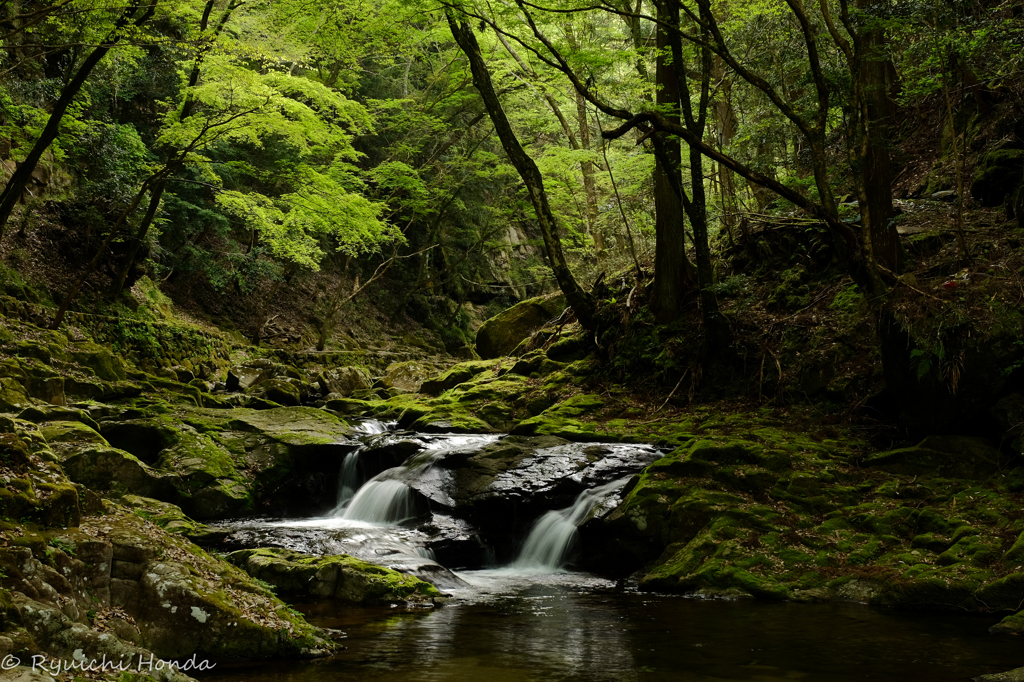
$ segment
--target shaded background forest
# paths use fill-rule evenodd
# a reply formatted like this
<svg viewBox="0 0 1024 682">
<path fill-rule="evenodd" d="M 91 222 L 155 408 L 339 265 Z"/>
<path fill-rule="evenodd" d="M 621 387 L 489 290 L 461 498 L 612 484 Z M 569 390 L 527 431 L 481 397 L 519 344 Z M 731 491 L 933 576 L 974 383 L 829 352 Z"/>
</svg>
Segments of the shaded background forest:
<svg viewBox="0 0 1024 682">
<path fill-rule="evenodd" d="M 1022 381 L 1020 222 L 1024 213 L 1023 4 L 1019 2 L 759 3 L 449 4 L 398 2 L 158 2 L 152 5 L 69 0 L 3 4 L 0 147 L 6 177 L 29 165 L 21 186 L 9 180 L 4 196 L 3 257 L 7 294 L 99 313 L 146 319 L 176 312 L 246 342 L 301 350 L 368 347 L 473 356 L 474 332 L 482 321 L 519 300 L 559 290 L 529 191 L 507 156 L 453 30 L 473 36 L 515 136 L 538 167 L 571 274 L 602 313 L 592 337 L 617 380 L 655 378 L 654 385 L 690 397 L 742 377 L 747 395 L 808 397 L 849 406 L 881 387 L 971 401 L 971 390 L 1008 394 Z M 702 378 L 709 345 L 730 348 L 725 370 Z M 49 129 L 54 136 L 37 163 L 25 164 Z M 649 118 L 608 134 L 644 111 Z"/>
</svg>

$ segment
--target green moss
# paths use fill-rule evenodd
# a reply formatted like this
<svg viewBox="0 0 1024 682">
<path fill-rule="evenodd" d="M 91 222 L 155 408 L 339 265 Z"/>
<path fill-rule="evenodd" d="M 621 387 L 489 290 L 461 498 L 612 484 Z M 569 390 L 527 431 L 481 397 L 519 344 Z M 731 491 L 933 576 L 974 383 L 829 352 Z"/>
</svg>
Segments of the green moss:
<svg viewBox="0 0 1024 682">
<path fill-rule="evenodd" d="M 420 601 L 442 596 L 436 587 L 417 578 L 345 555 L 314 556 L 283 549 L 261 548 L 234 552 L 227 558 L 255 577 L 272 585 L 281 593 L 306 597 L 333 597 L 344 600 L 367 604 L 409 600 Z"/>
</svg>

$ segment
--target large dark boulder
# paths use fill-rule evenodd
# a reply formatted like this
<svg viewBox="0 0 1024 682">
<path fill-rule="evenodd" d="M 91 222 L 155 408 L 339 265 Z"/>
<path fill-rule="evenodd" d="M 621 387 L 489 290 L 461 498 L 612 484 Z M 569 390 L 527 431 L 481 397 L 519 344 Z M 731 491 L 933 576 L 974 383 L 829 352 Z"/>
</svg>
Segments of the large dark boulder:
<svg viewBox="0 0 1024 682">
<path fill-rule="evenodd" d="M 1012 196 L 1024 179 L 1024 150 L 1016 149 L 1000 149 L 981 156 L 978 161 L 971 187 L 971 196 L 983 206 L 992 207 L 1001 205 L 1008 196 Z"/>
<path fill-rule="evenodd" d="M 525 339 L 537 329 L 560 314 L 567 304 L 563 295 L 554 296 L 533 298 L 521 302 L 488 320 L 482 325 L 477 334 L 476 349 L 481 358 L 488 359 L 506 356 L 510 353 Z"/>
</svg>

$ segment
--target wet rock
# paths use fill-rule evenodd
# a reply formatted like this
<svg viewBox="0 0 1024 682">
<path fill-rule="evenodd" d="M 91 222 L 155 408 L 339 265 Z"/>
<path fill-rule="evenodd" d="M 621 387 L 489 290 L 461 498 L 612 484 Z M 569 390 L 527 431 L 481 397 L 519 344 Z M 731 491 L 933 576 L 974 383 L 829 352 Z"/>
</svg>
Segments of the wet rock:
<svg viewBox="0 0 1024 682">
<path fill-rule="evenodd" d="M 210 538 L 198 537 L 198 541 L 211 543 L 220 551 L 231 551 L 276 548 L 312 556 L 328 556 L 345 554 L 371 564 L 414 576 L 441 589 L 465 587 L 466 583 L 449 570 L 426 555 L 426 537 L 420 532 L 407 529 L 398 532 L 404 539 L 398 540 L 392 528 L 357 527 L 331 527 L 328 523 L 321 527 L 305 525 L 291 526 L 284 524 L 267 525 L 258 521 L 239 521 L 214 529 L 227 532 L 211 534 Z"/>
<path fill-rule="evenodd" d="M 973 682 L 1024 682 L 1024 667 L 1001 673 L 983 675 L 973 678 Z"/>
<path fill-rule="evenodd" d="M 503 542 L 523 535 L 530 524 L 545 511 L 569 506 L 582 491 L 628 477 L 659 457 L 657 450 L 649 446 L 608 444 L 590 445 L 572 443 L 552 436 L 530 437 L 510 436 L 499 440 L 482 436 L 469 436 L 462 438 L 438 436 L 432 443 L 429 437 L 418 438 L 424 445 L 423 451 L 409 459 L 401 468 L 389 471 L 385 476 L 400 481 L 427 500 L 433 512 L 460 518 Z M 465 547 L 458 528 L 445 537 L 443 525 L 436 530 L 432 545 L 449 546 L 453 552 L 473 552 L 475 548 Z"/>
<path fill-rule="evenodd" d="M 564 295 L 529 299 L 521 302 L 486 321 L 477 332 L 476 349 L 481 358 L 486 359 L 496 358 L 508 355 L 525 339 L 538 328 L 559 315 L 566 306 Z"/>
</svg>

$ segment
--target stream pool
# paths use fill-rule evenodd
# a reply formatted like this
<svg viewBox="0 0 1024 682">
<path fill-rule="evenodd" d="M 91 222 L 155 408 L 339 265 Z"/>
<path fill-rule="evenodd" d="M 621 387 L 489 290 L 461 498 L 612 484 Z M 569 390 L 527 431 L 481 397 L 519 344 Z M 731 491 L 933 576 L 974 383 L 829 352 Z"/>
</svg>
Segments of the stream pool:
<svg viewBox="0 0 1024 682">
<path fill-rule="evenodd" d="M 371 421 L 362 427 L 369 444 L 347 456 L 339 475 L 339 501 L 333 516 L 318 519 L 254 520 L 226 524 L 249 546 L 284 547 L 314 554 L 348 553 L 430 579 L 453 598 L 441 608 L 369 608 L 328 601 L 295 605 L 313 624 L 346 632 L 343 651 L 324 659 L 216 667 L 202 682 L 375 682 L 529 682 L 732 681 L 771 682 L 787 680 L 842 682 L 858 680 L 950 682 L 1024 666 L 1024 647 L 1014 638 L 988 635 L 987 629 L 1000 618 L 894 613 L 849 603 L 808 604 L 687 598 L 635 592 L 598 576 L 565 571 L 578 524 L 587 516 L 612 507 L 627 479 L 618 471 L 578 495 L 571 506 L 539 516 L 508 569 L 450 571 L 433 560 L 429 534 L 448 523 L 434 516 L 432 532 L 409 520 L 417 514 L 411 486 L 419 485 L 444 501 L 446 474 L 438 461 L 496 443 L 496 436 L 389 434 L 389 425 Z M 542 467 L 524 458 L 517 471 L 539 471 L 542 478 L 581 476 L 575 460 L 587 445 L 551 447 Z M 369 477 L 359 473 L 374 444 L 380 450 L 403 438 L 417 451 L 404 462 Z M 658 456 L 650 446 L 627 446 L 624 460 L 637 459 L 636 470 Z M 455 531 L 472 538 L 477 531 L 458 526 Z"/>
<path fill-rule="evenodd" d="M 327 659 L 218 668 L 202 677 L 203 682 L 325 682 L 395 680 L 406 682 L 474 682 L 721 681 L 768 682 L 795 680 L 842 682 L 858 680 L 950 682 L 1024 666 L 1024 647 L 1014 638 L 990 636 L 986 629 L 999 619 L 895 613 L 847 603 L 810 604 L 690 599 L 619 590 L 614 583 L 587 574 L 514 572 L 505 570 L 459 572 L 470 587 L 449 591 L 455 599 L 438 609 L 360 608 L 327 601 L 297 605 L 314 624 L 344 631 L 346 649 Z"/>
</svg>

